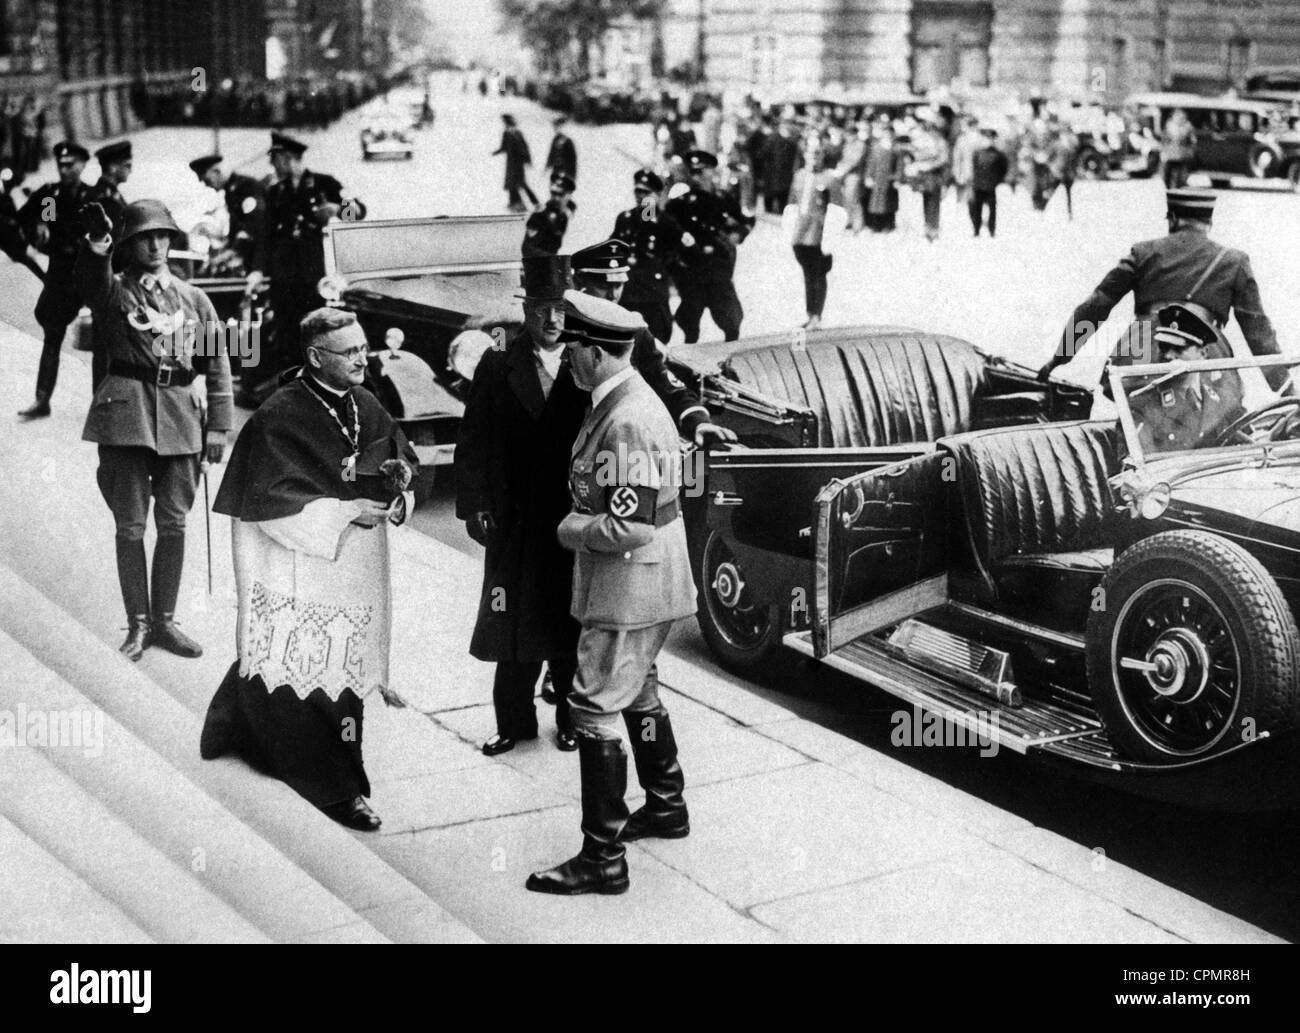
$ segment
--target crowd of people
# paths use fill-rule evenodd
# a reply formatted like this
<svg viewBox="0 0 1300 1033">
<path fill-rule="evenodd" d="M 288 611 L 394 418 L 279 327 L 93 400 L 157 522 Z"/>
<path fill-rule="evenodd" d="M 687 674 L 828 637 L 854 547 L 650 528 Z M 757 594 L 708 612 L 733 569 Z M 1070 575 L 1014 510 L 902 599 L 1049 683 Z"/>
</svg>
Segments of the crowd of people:
<svg viewBox="0 0 1300 1033">
<path fill-rule="evenodd" d="M 44 156 L 48 153 L 46 140 L 47 118 L 45 107 L 37 97 L 31 94 L 17 95 L 0 95 L 0 167 L 9 169 L 13 177 L 17 179 L 36 172 Z"/>
<path fill-rule="evenodd" d="M 148 125 L 207 125 L 215 121 L 227 126 L 326 127 L 343 114 L 393 87 L 400 79 L 369 73 L 354 73 L 327 78 L 320 76 L 273 80 L 253 77 L 229 79 L 198 89 L 192 79 L 137 81 L 132 90 L 132 104 L 136 114 Z"/>
</svg>

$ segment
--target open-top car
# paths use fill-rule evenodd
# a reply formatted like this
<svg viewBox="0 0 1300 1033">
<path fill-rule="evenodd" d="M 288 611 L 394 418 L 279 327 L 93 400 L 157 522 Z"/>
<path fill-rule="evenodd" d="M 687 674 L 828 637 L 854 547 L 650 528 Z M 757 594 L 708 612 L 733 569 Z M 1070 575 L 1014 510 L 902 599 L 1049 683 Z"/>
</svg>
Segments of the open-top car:
<svg viewBox="0 0 1300 1033">
<path fill-rule="evenodd" d="M 962 339 L 897 327 L 847 327 L 802 334 L 771 335 L 733 343 L 684 346 L 672 349 L 670 367 L 685 381 L 696 383 L 715 421 L 736 430 L 743 447 L 695 455 L 685 468 L 690 472 L 685 511 L 700 602 L 697 616 L 709 647 L 724 665 L 741 671 L 761 667 L 779 647 L 785 631 L 809 628 L 813 565 L 812 510 L 819 490 L 831 480 L 934 451 L 935 439 L 976 429 L 1078 419 L 1090 412 L 1092 391 L 1060 382 L 1040 384 L 1033 371 L 984 352 Z"/>
<path fill-rule="evenodd" d="M 407 119 L 385 114 L 368 121 L 360 131 L 360 141 L 363 160 L 369 161 L 377 157 L 398 157 L 411 160 L 414 152 L 414 140 L 412 127 Z"/>
<path fill-rule="evenodd" d="M 1122 776 L 1196 773 L 1209 786 L 1227 769 L 1294 764 L 1296 750 L 1285 745 L 1300 719 L 1300 396 L 1270 391 L 1259 372 L 1298 375 L 1296 360 L 1248 358 L 1112 368 L 1110 376 L 1120 422 L 1073 422 L 945 435 L 925 454 L 833 478 L 801 513 L 770 506 L 774 534 L 810 533 L 810 628 L 786 634 L 785 644 L 958 725 L 978 729 L 1008 748 Z M 1250 783 L 1254 804 L 1293 802 L 1294 779 Z M 803 479 L 799 473 L 775 484 L 767 498 L 780 499 Z"/>
</svg>

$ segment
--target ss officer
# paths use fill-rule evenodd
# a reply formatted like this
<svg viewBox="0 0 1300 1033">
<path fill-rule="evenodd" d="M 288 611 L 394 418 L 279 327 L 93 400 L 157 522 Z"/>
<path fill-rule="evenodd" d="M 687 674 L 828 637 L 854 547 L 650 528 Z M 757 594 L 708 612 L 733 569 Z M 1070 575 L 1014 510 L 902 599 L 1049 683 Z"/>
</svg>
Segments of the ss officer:
<svg viewBox="0 0 1300 1033">
<path fill-rule="evenodd" d="M 43 344 L 36 385 L 34 405 L 20 411 L 19 416 L 27 420 L 49 416 L 51 397 L 57 381 L 62 346 L 68 327 L 75 319 L 83 303 L 75 285 L 73 272 L 80 234 L 79 211 L 90 200 L 90 189 L 81 179 L 90 152 L 78 144 L 66 141 L 56 144 L 53 150 L 59 177 L 58 181 L 44 185 L 31 195 L 18 213 L 18 219 L 27 240 L 50 257 L 44 283 L 33 313 L 43 332 Z"/>
<path fill-rule="evenodd" d="M 119 141 L 98 149 L 94 154 L 101 168 L 100 178 L 90 189 L 90 200 L 99 204 L 103 208 L 114 228 L 114 233 L 120 233 L 123 216 L 127 203 L 120 189 L 128 180 L 133 168 L 133 151 L 130 141 Z M 95 332 L 92 325 L 92 388 L 97 388 L 106 374 L 106 357 L 102 333 Z M 116 271 L 120 271 L 122 259 L 119 253 L 114 257 Z"/>
<path fill-rule="evenodd" d="M 1111 360 L 1123 364 L 1155 362 L 1152 345 L 1155 314 L 1167 305 L 1179 303 L 1219 331 L 1215 343 L 1206 349 L 1206 358 L 1230 357 L 1232 351 L 1220 330 L 1232 312 L 1253 355 L 1278 355 L 1279 348 L 1272 324 L 1265 313 L 1249 258 L 1242 251 L 1217 244 L 1208 237 L 1216 198 L 1214 194 L 1184 189 L 1167 190 L 1168 236 L 1139 243 L 1107 274 L 1090 296 L 1076 308 L 1054 354 L 1038 373 L 1046 381 L 1053 369 L 1070 361 L 1127 293 L 1134 294 L 1135 319 L 1121 339 Z M 1286 375 L 1285 369 L 1265 371 L 1275 389 Z"/>
<path fill-rule="evenodd" d="M 573 509 L 558 526 L 558 541 L 574 554 L 571 615 L 583 625 L 578 642 L 578 672 L 570 701 L 580 758 L 583 846 L 576 856 L 554 868 L 529 876 L 528 890 L 555 894 L 622 893 L 629 887 L 624 841 L 645 836 L 679 838 L 689 833 L 683 778 L 669 716 L 658 696 L 652 666 L 675 621 L 696 612 L 695 595 L 679 501 L 681 442 L 666 408 L 630 363 L 633 341 L 641 319 L 611 302 L 569 291 L 564 336 L 576 385 L 592 391 L 591 405 L 573 446 L 569 480 Z M 646 805 L 629 817 L 626 801 L 627 759 L 618 729 L 620 713 L 628 729 L 639 779 L 646 791 Z"/>
<path fill-rule="evenodd" d="M 612 236 L 628 245 L 630 252 L 627 281 L 619 302 L 625 308 L 642 315 L 655 338 L 666 344 L 671 339 L 672 327 L 669 287 L 669 268 L 676 259 L 682 243 L 682 230 L 674 217 L 661 210 L 659 197 L 664 189 L 663 180 L 650 169 L 640 169 L 634 175 L 634 196 L 637 204 L 618 215 Z"/>
<path fill-rule="evenodd" d="M 733 197 L 717 193 L 711 180 L 719 160 L 707 151 L 693 150 L 686 155 L 685 164 L 691 186 L 687 192 L 668 201 L 665 210 L 681 226 L 680 271 L 676 278 L 680 299 L 675 321 L 684 331 L 686 343 L 695 343 L 699 338 L 700 320 L 706 307 L 728 342 L 739 338 L 743 310 L 733 284 L 737 246 L 746 238 L 754 220 L 745 216 Z"/>
<path fill-rule="evenodd" d="M 119 246 L 126 254 L 125 270 L 115 275 L 111 269 L 112 225 L 101 206 L 90 203 L 84 217 L 86 232 L 75 266 L 76 282 L 91 309 L 106 352 L 107 375 L 95 393 L 81 437 L 99 445 L 98 485 L 115 518 L 117 572 L 130 628 L 120 651 L 134 661 L 152 644 L 187 658 L 201 655 L 201 647 L 178 629 L 174 619 L 183 565 L 186 516 L 194 501 L 202 453 L 209 462 L 220 462 L 232 416 L 229 362 L 223 350 L 214 355 L 196 354 L 195 341 L 208 341 L 218 316 L 203 291 L 171 275 L 166 262 L 172 241 L 181 232 L 162 202 L 145 199 L 124 209 Z M 157 536 L 149 578 L 143 541 L 151 497 Z M 205 436 L 201 406 L 191 384 L 200 371 L 205 373 L 208 423 Z"/>
<path fill-rule="evenodd" d="M 256 404 L 257 396 L 275 384 L 278 374 L 303 362 L 299 338 L 299 323 L 307 313 L 325 305 L 318 291 L 318 283 L 324 275 L 323 228 L 349 204 L 356 218 L 364 214 L 358 201 L 346 202 L 341 184 L 334 177 L 304 168 L 302 157 L 308 146 L 285 134 L 273 131 L 269 157 L 277 178 L 266 191 L 262 230 L 259 234 L 248 286 L 255 291 L 265 275 L 270 277 L 270 300 L 275 316 L 275 330 L 271 348 L 263 349 L 263 365 L 253 398 L 246 395 L 241 384 L 241 403 Z"/>
<path fill-rule="evenodd" d="M 562 246 L 569 219 L 576 207 L 570 198 L 576 187 L 572 177 L 564 173 L 555 173 L 550 180 L 551 195 L 546 203 L 529 217 L 526 223 L 522 252 L 523 258 L 551 256 L 558 254 Z"/>
<path fill-rule="evenodd" d="M 212 154 L 190 161 L 189 166 L 201 182 L 222 195 L 228 213 L 229 227 L 227 246 L 243 263 L 246 268 L 251 268 L 256 251 L 263 217 L 265 189 L 262 182 L 252 177 L 229 171 L 221 154 Z"/>
</svg>

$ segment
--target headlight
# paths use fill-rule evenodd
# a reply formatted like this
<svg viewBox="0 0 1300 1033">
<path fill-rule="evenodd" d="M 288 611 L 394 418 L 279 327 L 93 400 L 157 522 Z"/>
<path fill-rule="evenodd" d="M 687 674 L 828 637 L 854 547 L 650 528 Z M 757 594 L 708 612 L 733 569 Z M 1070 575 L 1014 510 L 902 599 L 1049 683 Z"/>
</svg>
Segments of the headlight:
<svg viewBox="0 0 1300 1033">
<path fill-rule="evenodd" d="M 493 348 L 494 342 L 491 336 L 480 330 L 467 330 L 457 335 L 451 342 L 448 352 L 448 367 L 466 381 L 472 380 L 477 367 L 484 354 Z"/>
<path fill-rule="evenodd" d="M 1170 484 L 1161 482 L 1151 486 L 1147 491 L 1138 498 L 1139 513 L 1144 519 L 1154 520 L 1163 515 L 1170 503 L 1172 494 Z"/>
<path fill-rule="evenodd" d="M 338 274 L 332 274 L 321 278 L 317 285 L 317 292 L 327 304 L 340 302 L 343 291 L 347 288 L 348 284 L 345 278 Z"/>
</svg>

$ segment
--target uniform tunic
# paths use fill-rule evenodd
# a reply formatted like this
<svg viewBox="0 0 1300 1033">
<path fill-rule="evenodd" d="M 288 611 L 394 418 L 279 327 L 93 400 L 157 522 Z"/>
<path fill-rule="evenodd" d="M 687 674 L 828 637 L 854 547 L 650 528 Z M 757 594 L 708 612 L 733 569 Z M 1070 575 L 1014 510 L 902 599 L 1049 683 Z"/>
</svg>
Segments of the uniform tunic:
<svg viewBox="0 0 1300 1033">
<path fill-rule="evenodd" d="M 664 209 L 682 229 L 680 253 L 681 270 L 676 280 L 681 298 L 675 320 L 683 329 L 687 344 L 698 340 L 700 319 L 706 307 L 728 341 L 738 339 L 744 312 L 733 283 L 737 244 L 746 237 L 754 221 L 745 217 L 734 198 L 711 191 L 692 188 L 686 193 L 669 201 Z"/>
<path fill-rule="evenodd" d="M 655 337 L 666 344 L 670 338 L 672 330 L 668 271 L 680 252 L 682 231 L 675 218 L 655 205 L 640 204 L 619 213 L 612 236 L 630 245 L 631 251 L 628 279 L 619 302 L 623 307 L 641 314 Z"/>
</svg>

